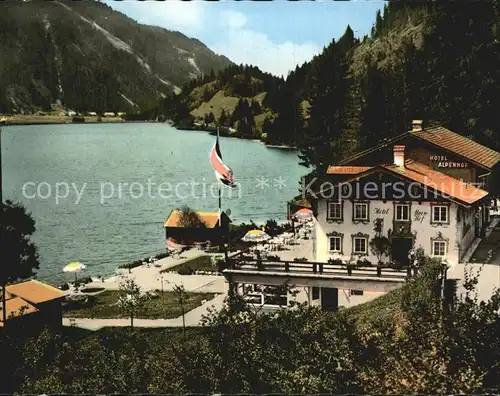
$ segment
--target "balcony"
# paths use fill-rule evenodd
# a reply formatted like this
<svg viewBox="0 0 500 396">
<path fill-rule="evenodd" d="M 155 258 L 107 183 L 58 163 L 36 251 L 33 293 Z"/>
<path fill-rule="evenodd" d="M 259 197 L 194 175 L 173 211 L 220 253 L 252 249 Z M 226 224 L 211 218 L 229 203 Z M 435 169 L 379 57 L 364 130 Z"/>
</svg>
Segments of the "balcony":
<svg viewBox="0 0 500 396">
<path fill-rule="evenodd" d="M 288 281 L 291 285 L 363 290 L 386 292 L 393 290 L 402 286 L 411 275 L 411 268 L 404 270 L 398 270 L 386 267 L 355 267 L 343 265 L 337 265 L 319 262 L 261 261 L 246 259 L 234 264 L 232 268 L 227 269 L 222 272 L 230 283 L 250 283 L 270 285 L 279 285 Z"/>
</svg>

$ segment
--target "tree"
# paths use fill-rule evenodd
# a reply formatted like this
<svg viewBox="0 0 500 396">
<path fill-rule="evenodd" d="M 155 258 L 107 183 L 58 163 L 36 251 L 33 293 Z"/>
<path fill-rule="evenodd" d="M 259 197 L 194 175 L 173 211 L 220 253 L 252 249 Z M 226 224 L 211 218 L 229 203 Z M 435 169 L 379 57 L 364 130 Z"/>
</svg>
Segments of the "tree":
<svg viewBox="0 0 500 396">
<path fill-rule="evenodd" d="M 142 293 L 140 286 L 136 283 L 134 279 L 126 278 L 119 286 L 120 296 L 118 300 L 118 304 L 123 313 L 130 316 L 131 324 L 131 328 L 133 328 L 133 322 L 134 316 L 144 308 L 144 303 L 148 300 L 149 296 L 147 293 Z"/>
<path fill-rule="evenodd" d="M 0 283 L 2 287 L 2 304 L 3 320 L 5 323 L 6 317 L 6 284 L 31 277 L 35 274 L 35 270 L 39 268 L 39 257 L 36 245 L 30 239 L 36 229 L 34 220 L 32 217 L 21 204 L 7 200 L 5 203 L 1 204 L 0 235 L 2 258 L 2 262 L 0 265 Z"/>
<path fill-rule="evenodd" d="M 375 22 L 373 38 L 376 38 L 380 36 L 383 30 L 384 25 L 383 27 L 384 22 L 382 17 L 381 14 L 380 10 L 377 10 L 376 15 L 376 22 Z"/>
<path fill-rule="evenodd" d="M 202 219 L 197 213 L 188 206 L 186 205 L 176 210 L 179 211 L 179 218 L 178 222 L 179 226 L 186 228 L 204 228 L 207 226 Z"/>
<path fill-rule="evenodd" d="M 188 296 L 187 295 L 185 288 L 183 285 L 179 285 L 175 284 L 173 288 L 173 292 L 174 292 L 178 303 L 181 309 L 181 312 L 183 324 L 183 340 L 185 343 L 185 312 L 184 305 Z"/>
<path fill-rule="evenodd" d="M 382 234 L 383 230 L 383 219 L 377 218 L 374 222 L 375 237 L 371 239 L 369 244 L 372 253 L 376 256 L 378 260 L 378 264 L 382 264 L 382 258 L 389 255 L 391 251 L 391 244 L 388 238 Z"/>
<path fill-rule="evenodd" d="M 226 125 L 228 121 L 228 117 L 224 109 L 222 109 L 221 112 L 221 114 L 218 121 L 219 126 L 228 126 Z"/>
<path fill-rule="evenodd" d="M 372 253 L 376 256 L 378 260 L 378 264 L 382 264 L 382 258 L 389 255 L 391 251 L 391 244 L 388 238 L 384 236 L 376 236 L 370 240 L 370 248 Z"/>
<path fill-rule="evenodd" d="M 262 111 L 261 107 L 258 101 L 253 99 L 252 99 L 251 103 L 251 107 L 253 115 L 259 115 Z"/>
<path fill-rule="evenodd" d="M 215 123 L 216 119 L 215 121 L 215 117 L 213 113 L 214 112 L 210 112 L 208 115 L 208 121 L 209 125 L 211 123 Z"/>
<path fill-rule="evenodd" d="M 359 368 L 358 379 L 364 383 L 363 390 L 368 393 L 400 394 L 415 393 L 450 394 L 466 394 L 479 392 L 486 387 L 498 386 L 498 380 L 491 377 L 499 374 L 498 358 L 494 357 L 500 350 L 500 342 L 495 334 L 500 328 L 498 312 L 500 308 L 500 290 L 496 290 L 490 300 L 481 304 L 477 301 L 477 276 L 466 277 L 464 284 L 466 295 L 456 300 L 449 308 L 449 320 L 443 321 L 445 307 L 440 297 L 440 263 L 427 258 L 418 277 L 401 289 L 396 307 L 397 312 L 392 312 L 392 318 L 378 319 L 365 328 L 360 340 L 366 365 Z"/>
</svg>

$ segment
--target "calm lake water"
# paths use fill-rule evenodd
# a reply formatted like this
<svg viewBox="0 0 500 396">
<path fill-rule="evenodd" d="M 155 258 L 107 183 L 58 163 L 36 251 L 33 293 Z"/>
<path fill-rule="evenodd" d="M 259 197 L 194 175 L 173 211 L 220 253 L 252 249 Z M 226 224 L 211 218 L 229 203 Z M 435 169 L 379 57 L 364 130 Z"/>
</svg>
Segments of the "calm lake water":
<svg viewBox="0 0 500 396">
<path fill-rule="evenodd" d="M 23 202 L 36 220 L 37 232 L 33 237 L 39 248 L 41 263 L 38 278 L 58 282 L 70 279 L 71 275 L 61 273 L 63 266 L 71 261 L 81 261 L 87 265 L 87 274 L 105 276 L 113 273 L 117 266 L 165 250 L 163 222 L 173 208 L 186 204 L 198 210 L 214 211 L 218 209 L 217 182 L 207 157 L 215 138 L 204 132 L 178 130 L 165 124 L 136 123 L 132 124 L 57 125 L 35 126 L 11 126 L 2 129 L 3 198 Z M 231 219 L 236 223 L 252 220 L 257 222 L 272 218 L 280 220 L 286 217 L 286 200 L 298 194 L 298 180 L 308 169 L 299 166 L 296 153 L 286 150 L 267 148 L 259 142 L 227 138 L 219 138 L 224 161 L 233 169 L 239 189 L 223 189 L 222 209 L 231 209 Z"/>
</svg>

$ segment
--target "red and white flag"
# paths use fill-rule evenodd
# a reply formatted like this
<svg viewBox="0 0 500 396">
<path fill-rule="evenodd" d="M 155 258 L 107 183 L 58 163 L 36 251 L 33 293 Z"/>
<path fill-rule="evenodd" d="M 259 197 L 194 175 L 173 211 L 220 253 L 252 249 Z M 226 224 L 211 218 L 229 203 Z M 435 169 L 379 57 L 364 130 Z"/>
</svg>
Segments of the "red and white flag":
<svg viewBox="0 0 500 396">
<path fill-rule="evenodd" d="M 218 135 L 209 156 L 210 162 L 214 168 L 216 177 L 225 185 L 231 187 L 235 188 L 233 173 L 231 169 L 223 163 L 219 145 Z"/>
</svg>

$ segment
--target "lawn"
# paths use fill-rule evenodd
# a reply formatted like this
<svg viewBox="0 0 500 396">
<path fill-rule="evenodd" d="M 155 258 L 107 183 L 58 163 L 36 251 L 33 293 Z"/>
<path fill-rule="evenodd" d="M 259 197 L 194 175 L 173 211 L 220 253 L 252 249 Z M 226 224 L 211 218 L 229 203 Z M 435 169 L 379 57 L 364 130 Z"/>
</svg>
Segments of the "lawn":
<svg viewBox="0 0 500 396">
<path fill-rule="evenodd" d="M 117 303 L 120 296 L 121 291 L 107 291 L 93 297 L 89 296 L 89 302 L 84 305 L 75 305 L 65 308 L 63 314 L 65 317 L 86 318 L 128 318 L 129 316 L 122 313 Z M 180 317 L 182 313 L 175 292 L 165 292 L 159 293 L 159 297 L 146 301 L 144 309 L 136 314 L 136 318 L 147 319 L 170 319 Z M 202 301 L 211 299 L 216 295 L 213 293 L 186 293 L 186 299 L 184 303 L 184 310 L 187 312 L 201 305 Z"/>
<path fill-rule="evenodd" d="M 213 264 L 211 256 L 199 256 L 173 267 L 171 267 L 161 271 L 161 273 L 170 272 L 174 271 L 182 275 L 189 275 L 194 273 L 194 271 L 217 271 L 217 267 Z"/>
</svg>

